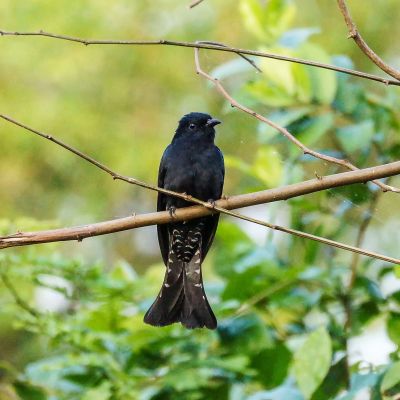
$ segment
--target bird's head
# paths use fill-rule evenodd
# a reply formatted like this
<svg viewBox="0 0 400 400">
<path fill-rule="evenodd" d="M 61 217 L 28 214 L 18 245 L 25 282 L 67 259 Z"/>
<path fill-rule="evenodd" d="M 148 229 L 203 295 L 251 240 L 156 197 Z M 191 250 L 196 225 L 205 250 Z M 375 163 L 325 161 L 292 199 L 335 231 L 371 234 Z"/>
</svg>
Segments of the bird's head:
<svg viewBox="0 0 400 400">
<path fill-rule="evenodd" d="M 185 136 L 189 136 L 199 138 L 209 139 L 213 140 L 215 136 L 215 126 L 222 122 L 218 120 L 213 118 L 208 114 L 195 112 L 192 112 L 182 117 L 179 123 L 178 127 L 176 131 L 176 137 Z"/>
</svg>

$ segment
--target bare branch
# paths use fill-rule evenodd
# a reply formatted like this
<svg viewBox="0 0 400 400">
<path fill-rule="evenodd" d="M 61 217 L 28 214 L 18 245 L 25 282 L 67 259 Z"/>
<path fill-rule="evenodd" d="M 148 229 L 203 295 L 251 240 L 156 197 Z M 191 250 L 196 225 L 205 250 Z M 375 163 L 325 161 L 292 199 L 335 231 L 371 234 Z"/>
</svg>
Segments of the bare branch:
<svg viewBox="0 0 400 400">
<path fill-rule="evenodd" d="M 364 54 L 377 66 L 384 72 L 398 80 L 400 80 L 400 71 L 392 67 L 383 61 L 368 45 L 360 34 L 351 16 L 349 11 L 345 0 L 337 0 L 339 7 L 349 31 L 349 35 L 348 37 L 353 39 Z"/>
<path fill-rule="evenodd" d="M 228 100 L 231 106 L 239 109 L 272 127 L 278 131 L 290 141 L 303 151 L 304 154 L 307 154 L 334 164 L 339 165 L 349 170 L 353 170 L 354 171 L 359 169 L 347 160 L 340 159 L 320 153 L 309 148 L 292 135 L 288 130 L 275 123 L 271 120 L 259 114 L 253 110 L 237 102 L 226 90 L 219 80 L 213 77 L 207 73 L 201 68 L 199 54 L 199 48 L 194 48 L 195 56 L 195 64 L 197 73 L 213 83 L 226 100 Z M 390 191 L 400 193 L 400 189 L 396 188 L 374 180 L 373 182 L 377 185 L 384 191 Z"/>
<path fill-rule="evenodd" d="M 190 202 L 202 205 L 205 207 L 211 208 L 212 207 L 208 202 L 204 202 L 184 193 L 178 193 L 146 183 L 131 177 L 124 176 L 113 171 L 108 167 L 89 156 L 65 143 L 51 135 L 45 133 L 30 127 L 3 114 L 0 114 L 0 118 L 1 118 L 30 132 L 35 134 L 56 144 L 73 153 L 79 157 L 89 162 L 110 175 L 115 180 L 120 180 L 148 189 L 164 193 L 165 194 L 181 198 Z"/>
<path fill-rule="evenodd" d="M 194 0 L 189 6 L 189 8 L 193 8 L 195 7 L 204 1 L 205 0 Z"/>
<path fill-rule="evenodd" d="M 335 71 L 378 82 L 388 85 L 400 86 L 400 81 L 383 78 L 375 75 L 327 64 L 291 57 L 285 56 L 259 51 L 231 47 L 204 43 L 163 40 L 150 41 L 126 40 L 92 40 L 40 31 L 36 32 L 15 32 L 0 30 L 0 36 L 38 36 L 67 41 L 79 43 L 87 46 L 92 45 L 154 45 L 161 45 L 205 49 L 248 55 L 259 57 L 274 59 L 306 65 Z"/>
<path fill-rule="evenodd" d="M 247 62 L 259 72 L 261 73 L 262 71 L 253 60 L 243 54 L 239 53 L 235 53 L 242 58 Z M 209 41 L 197 41 L 197 43 L 204 44 L 209 44 L 221 46 L 221 47 L 225 48 L 229 47 L 224 44 L 219 42 Z"/>
<path fill-rule="evenodd" d="M 214 210 L 276 230 L 313 240 L 336 247 L 400 265 L 400 260 L 316 236 L 254 219 L 228 210 L 287 199 L 322 190 L 355 183 L 363 183 L 375 179 L 400 174 L 400 161 L 393 163 L 361 170 L 327 176 L 275 189 L 235 196 L 217 201 L 215 208 L 211 210 L 208 203 L 208 208 L 197 206 L 177 209 L 174 217 L 170 216 L 169 212 L 161 212 L 132 216 L 94 224 L 76 227 L 34 232 L 18 233 L 0 238 L 0 249 L 11 247 L 53 242 L 74 240 L 81 241 L 85 238 L 123 231 L 156 224 L 161 224 L 196 218 L 212 214 Z"/>
</svg>

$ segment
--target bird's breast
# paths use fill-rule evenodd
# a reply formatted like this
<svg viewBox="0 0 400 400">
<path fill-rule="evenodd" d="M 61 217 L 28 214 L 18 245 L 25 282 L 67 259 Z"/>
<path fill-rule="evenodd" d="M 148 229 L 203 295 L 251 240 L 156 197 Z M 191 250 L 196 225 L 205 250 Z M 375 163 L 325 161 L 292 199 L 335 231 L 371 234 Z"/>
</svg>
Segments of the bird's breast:
<svg viewBox="0 0 400 400">
<path fill-rule="evenodd" d="M 168 187 L 168 189 L 186 193 L 204 200 L 210 199 L 209 194 L 209 189 L 215 178 L 216 171 L 209 153 L 208 151 L 202 151 L 199 148 L 198 151 L 187 151 L 184 153 L 177 154 L 176 157 L 171 157 L 171 162 L 167 169 L 167 175 L 165 181 Z"/>
</svg>

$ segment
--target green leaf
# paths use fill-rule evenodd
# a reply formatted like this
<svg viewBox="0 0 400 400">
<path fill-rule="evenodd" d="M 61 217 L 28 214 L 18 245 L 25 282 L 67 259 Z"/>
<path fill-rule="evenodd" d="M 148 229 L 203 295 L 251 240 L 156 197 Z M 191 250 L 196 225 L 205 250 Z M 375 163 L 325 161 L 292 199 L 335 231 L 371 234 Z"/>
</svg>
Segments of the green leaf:
<svg viewBox="0 0 400 400">
<path fill-rule="evenodd" d="M 400 345 L 400 313 L 398 313 L 392 312 L 391 314 L 390 312 L 387 322 L 387 326 L 388 334 L 391 340 L 398 345 Z"/>
<path fill-rule="evenodd" d="M 82 400 L 109 400 L 111 396 L 111 386 L 110 382 L 106 381 L 104 381 L 101 385 L 95 388 L 89 390 L 85 392 L 85 394 L 82 398 Z"/>
<path fill-rule="evenodd" d="M 327 374 L 331 365 L 332 349 L 331 340 L 329 335 L 325 328 L 321 327 L 310 334 L 306 340 L 294 356 L 294 374 L 299 387 L 306 399 L 310 399 L 312 395 L 321 383 Z"/>
<path fill-rule="evenodd" d="M 374 124 L 372 120 L 366 120 L 361 123 L 350 125 L 337 129 L 336 134 L 341 144 L 346 151 L 346 152 L 351 153 L 366 147 L 370 147 L 370 142 L 373 137 L 374 133 Z"/>
<path fill-rule="evenodd" d="M 259 39 L 265 43 L 269 43 L 279 38 L 290 25 L 295 15 L 296 9 L 292 1 L 288 0 L 269 0 L 263 2 L 259 0 L 242 0 L 240 4 L 240 10 L 242 14 L 246 28 Z"/>
<path fill-rule="evenodd" d="M 283 164 L 281 159 L 279 153 L 274 146 L 268 146 L 266 145 L 258 149 L 254 160 L 251 165 L 245 162 L 238 157 L 230 156 L 225 157 L 225 164 L 230 168 L 235 168 L 247 175 L 259 181 L 267 187 L 276 187 L 281 181 L 283 173 Z"/>
<path fill-rule="evenodd" d="M 295 122 L 303 118 L 312 111 L 311 107 L 303 107 L 299 108 L 284 110 L 280 110 L 272 113 L 267 116 L 272 121 L 281 126 L 286 127 Z M 260 123 L 258 127 L 259 139 L 262 143 L 267 143 L 271 139 L 280 134 L 278 131 L 270 126 L 264 123 Z"/>
<path fill-rule="evenodd" d="M 221 321 L 218 327 L 218 333 L 222 342 L 225 344 L 226 348 L 231 349 L 232 352 L 239 354 L 246 354 L 258 352 L 268 346 L 272 346 L 272 341 L 271 334 L 264 324 L 261 318 L 257 315 L 253 314 L 249 314 Z"/>
<path fill-rule="evenodd" d="M 389 297 L 390 299 L 395 301 L 396 303 L 400 304 L 400 290 L 393 292 Z"/>
<path fill-rule="evenodd" d="M 254 356 L 251 363 L 251 367 L 255 369 L 258 374 L 258 378 L 266 388 L 271 388 L 281 385 L 285 378 L 286 378 L 290 362 L 292 357 L 290 352 L 284 344 L 278 344 L 274 347 L 265 349 Z"/>
<path fill-rule="evenodd" d="M 234 269 L 235 260 L 247 253 L 253 248 L 254 244 L 242 229 L 237 225 L 231 222 L 225 221 L 221 221 L 219 224 L 216 236 L 217 242 L 219 242 L 216 253 L 216 272 L 223 277 L 229 279 Z"/>
<path fill-rule="evenodd" d="M 14 386 L 18 395 L 18 399 L 25 400 L 45 400 L 48 398 L 47 397 L 43 390 L 38 387 L 26 382 L 19 381 L 14 384 Z M 3 400 L 2 394 L 4 394 L 5 393 L 0 390 L 0 399 Z M 9 399 L 13 399 L 11 396 Z M 8 399 L 6 396 L 5 400 Z"/>
<path fill-rule="evenodd" d="M 347 388 L 347 381 L 348 377 L 347 368 L 347 360 L 344 356 L 343 358 L 330 368 L 329 372 L 322 383 L 314 393 L 311 400 L 321 400 L 334 399 L 343 390 Z"/>
<path fill-rule="evenodd" d="M 256 178 L 257 178 L 268 187 L 273 187 L 277 186 L 281 183 L 283 172 L 283 164 L 279 154 L 275 147 L 271 146 L 264 146 L 259 148 L 257 152 L 256 157 L 252 166 L 251 171 Z"/>
<path fill-rule="evenodd" d="M 261 61 L 262 76 L 260 74 L 258 80 L 249 83 L 244 87 L 253 97 L 263 104 L 273 107 L 285 107 L 300 104 L 309 104 L 312 99 L 312 82 L 305 66 L 299 64 L 283 63 L 281 61 L 272 59 L 265 59 Z M 298 54 L 290 49 L 277 46 L 263 49 L 264 51 L 278 53 L 285 56 L 292 57 Z"/>
<path fill-rule="evenodd" d="M 327 113 L 310 119 L 308 120 L 303 132 L 296 136 L 301 142 L 307 146 L 312 146 L 333 127 L 334 119 L 332 113 Z"/>
<path fill-rule="evenodd" d="M 331 104 L 335 97 L 337 89 L 337 78 L 335 72 L 319 68 L 307 68 L 308 74 L 311 81 L 312 91 L 313 98 L 319 103 L 324 104 Z M 301 48 L 299 52 L 300 57 L 324 63 L 331 63 L 331 60 L 328 54 L 319 46 L 310 43 L 306 43 Z"/>
<path fill-rule="evenodd" d="M 400 360 L 390 366 L 384 376 L 381 384 L 381 388 L 382 394 L 387 395 L 394 395 L 400 393 Z"/>
<path fill-rule="evenodd" d="M 288 94 L 284 88 L 279 84 L 274 83 L 267 80 L 258 80 L 254 82 L 250 82 L 245 86 L 245 90 L 255 99 L 261 103 L 268 106 L 275 107 L 287 107 L 292 105 L 296 102 L 292 95 Z"/>
</svg>

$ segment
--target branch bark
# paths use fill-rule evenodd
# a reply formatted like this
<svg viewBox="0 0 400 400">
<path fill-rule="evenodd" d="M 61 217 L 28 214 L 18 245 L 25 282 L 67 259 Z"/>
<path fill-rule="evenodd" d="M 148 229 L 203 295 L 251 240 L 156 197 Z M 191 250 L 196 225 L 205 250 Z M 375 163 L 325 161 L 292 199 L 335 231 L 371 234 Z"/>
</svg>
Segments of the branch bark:
<svg viewBox="0 0 400 400">
<path fill-rule="evenodd" d="M 234 196 L 217 201 L 215 209 L 220 210 L 224 213 L 230 215 L 277 230 L 305 238 L 318 241 L 322 243 L 396 264 L 400 264 L 400 260 L 376 253 L 298 231 L 261 221 L 228 211 L 234 209 L 260 204 L 284 200 L 319 191 L 356 183 L 364 183 L 373 179 L 400 174 L 400 160 L 393 163 L 361 170 L 336 174 L 278 188 L 252 193 Z M 176 215 L 172 218 L 168 212 L 161 212 L 138 215 L 87 225 L 75 227 L 33 232 L 21 232 L 0 238 L 0 249 L 43 243 L 74 240 L 81 241 L 85 238 L 113 233 L 152 225 L 192 219 L 212 214 L 213 210 L 200 206 L 176 209 Z"/>
<path fill-rule="evenodd" d="M 265 123 L 278 131 L 301 150 L 304 154 L 308 154 L 312 156 L 343 167 L 349 170 L 358 170 L 358 168 L 349 161 L 322 154 L 309 148 L 296 138 L 286 129 L 275 123 L 269 119 L 259 114 L 253 110 L 237 102 L 226 90 L 219 80 L 206 73 L 201 67 L 199 53 L 200 49 L 194 48 L 196 73 L 213 83 L 217 89 L 228 102 L 234 107 L 248 114 Z M 378 181 L 374 180 L 372 181 L 384 191 L 384 192 L 389 191 L 400 193 L 400 189 L 390 186 Z"/>
<path fill-rule="evenodd" d="M 189 6 L 189 8 L 193 8 L 195 7 L 204 1 L 205 0 L 194 0 Z"/>
<path fill-rule="evenodd" d="M 394 68 L 389 65 L 378 56 L 369 46 L 363 38 L 359 32 L 356 25 L 353 20 L 351 16 L 345 0 L 337 0 L 338 5 L 349 31 L 349 38 L 352 38 L 364 54 L 377 66 L 383 71 L 394 78 L 400 81 L 400 71 Z"/>
<path fill-rule="evenodd" d="M 130 45 L 134 46 L 145 45 L 160 45 L 204 49 L 234 53 L 238 54 L 251 55 L 257 57 L 267 58 L 296 63 L 330 70 L 351 75 L 362 78 L 382 83 L 386 85 L 391 85 L 400 86 L 400 81 L 380 77 L 376 75 L 323 63 L 301 59 L 293 57 L 289 57 L 271 53 L 246 49 L 242 49 L 228 46 L 223 46 L 209 42 L 204 43 L 164 40 L 151 40 L 147 41 L 143 40 L 93 40 L 41 31 L 35 32 L 24 32 L 0 30 L 0 36 L 37 36 L 73 42 L 82 44 L 86 46 L 93 45 Z"/>
</svg>

